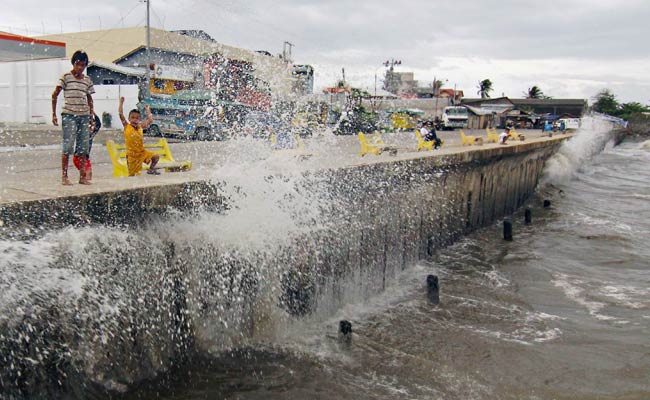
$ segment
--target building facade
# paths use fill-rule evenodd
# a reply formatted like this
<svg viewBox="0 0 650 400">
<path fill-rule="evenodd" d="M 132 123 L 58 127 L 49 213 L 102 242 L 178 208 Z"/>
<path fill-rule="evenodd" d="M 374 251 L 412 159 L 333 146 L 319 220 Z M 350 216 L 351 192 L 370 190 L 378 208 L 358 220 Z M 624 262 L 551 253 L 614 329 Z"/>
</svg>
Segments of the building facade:
<svg viewBox="0 0 650 400">
<path fill-rule="evenodd" d="M 275 96 L 279 97 L 290 96 L 296 79 L 290 66 L 285 60 L 257 52 L 228 46 L 215 41 L 204 33 L 199 34 L 194 31 L 170 32 L 158 29 L 150 29 L 150 48 L 148 53 L 146 47 L 146 28 L 136 27 L 101 31 L 81 32 L 45 36 L 43 39 L 64 41 L 67 45 L 68 57 L 77 49 L 85 49 L 92 61 L 111 63 L 126 67 L 143 68 L 151 80 L 144 86 L 154 95 L 172 95 L 176 90 L 191 88 L 195 89 L 210 88 L 216 85 L 225 91 L 234 90 L 239 92 L 229 97 L 248 99 Z M 162 74 L 157 73 L 159 66 L 162 70 Z"/>
</svg>

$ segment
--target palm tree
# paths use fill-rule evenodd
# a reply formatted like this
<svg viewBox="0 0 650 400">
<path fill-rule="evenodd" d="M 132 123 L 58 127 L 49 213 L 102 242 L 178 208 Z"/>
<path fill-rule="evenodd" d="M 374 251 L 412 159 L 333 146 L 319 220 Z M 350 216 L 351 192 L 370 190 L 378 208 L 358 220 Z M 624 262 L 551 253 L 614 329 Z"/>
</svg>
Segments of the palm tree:
<svg viewBox="0 0 650 400">
<path fill-rule="evenodd" d="M 432 87 L 433 85 L 433 95 L 434 97 L 438 95 L 441 88 L 444 83 L 442 80 L 437 79 L 433 82 Z"/>
<path fill-rule="evenodd" d="M 529 88 L 527 92 L 524 92 L 525 98 L 534 99 L 541 99 L 546 98 L 542 91 L 538 86 L 535 85 L 530 88 Z"/>
<path fill-rule="evenodd" d="M 489 98 L 489 92 L 493 90 L 492 87 L 492 83 L 489 79 L 485 79 L 481 81 L 480 81 L 478 85 L 479 90 L 477 92 L 481 97 L 482 98 Z"/>
</svg>

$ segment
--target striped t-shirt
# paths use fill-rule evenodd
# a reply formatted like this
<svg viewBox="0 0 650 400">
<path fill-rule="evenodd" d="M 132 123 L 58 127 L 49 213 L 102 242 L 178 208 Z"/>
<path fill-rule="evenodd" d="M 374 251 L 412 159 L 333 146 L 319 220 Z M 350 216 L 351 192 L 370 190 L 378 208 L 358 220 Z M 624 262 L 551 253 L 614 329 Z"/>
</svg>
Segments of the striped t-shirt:
<svg viewBox="0 0 650 400">
<path fill-rule="evenodd" d="M 63 89 L 65 102 L 61 113 L 77 115 L 89 115 L 90 111 L 88 103 L 87 96 L 95 93 L 94 87 L 92 81 L 88 76 L 84 75 L 79 79 L 75 78 L 73 74 L 69 72 L 60 77 L 58 85 Z"/>
</svg>

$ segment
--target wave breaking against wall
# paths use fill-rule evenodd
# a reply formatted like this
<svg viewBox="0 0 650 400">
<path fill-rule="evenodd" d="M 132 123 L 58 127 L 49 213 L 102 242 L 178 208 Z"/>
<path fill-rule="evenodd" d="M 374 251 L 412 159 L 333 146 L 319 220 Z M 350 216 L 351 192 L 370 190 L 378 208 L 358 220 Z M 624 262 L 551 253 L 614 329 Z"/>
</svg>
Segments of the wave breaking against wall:
<svg viewBox="0 0 650 400">
<path fill-rule="evenodd" d="M 284 175 L 264 175 L 224 180 L 218 174 L 214 181 L 7 206 L 0 213 L 6 227 L 14 223 L 23 233 L 0 240 L 2 255 L 0 281 L 0 331 L 0 391 L 10 398 L 59 398 L 65 396 L 84 398 L 84 392 L 122 392 L 192 359 L 193 352 L 217 352 L 271 339 L 279 326 L 292 319 L 328 315 L 351 300 L 368 297 L 385 289 L 398 272 L 469 232 L 493 222 L 519 208 L 534 191 L 546 162 L 556 151 L 562 140 L 551 140 L 504 147 Z"/>
</svg>

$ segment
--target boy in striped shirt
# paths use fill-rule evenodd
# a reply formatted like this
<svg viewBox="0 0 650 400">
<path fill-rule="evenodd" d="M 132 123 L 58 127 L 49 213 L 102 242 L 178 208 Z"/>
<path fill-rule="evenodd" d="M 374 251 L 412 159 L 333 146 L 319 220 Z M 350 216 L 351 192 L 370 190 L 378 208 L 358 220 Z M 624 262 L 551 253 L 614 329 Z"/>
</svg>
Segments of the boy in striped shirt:
<svg viewBox="0 0 650 400">
<path fill-rule="evenodd" d="M 94 114 L 92 95 L 95 91 L 91 79 L 83 73 L 88 64 L 88 56 L 84 51 L 78 50 L 73 55 L 71 61 L 73 66 L 72 70 L 61 77 L 52 95 L 52 105 L 53 113 L 52 122 L 54 126 L 58 126 L 56 111 L 57 99 L 60 92 L 64 91 L 64 105 L 62 111 L 62 127 L 63 133 L 62 156 L 62 185 L 72 185 L 68 178 L 68 170 L 69 158 L 73 153 L 79 158 L 80 166 L 80 176 L 79 183 L 87 185 L 91 183 L 87 175 L 86 165 L 89 151 L 89 131 L 94 128 L 94 120 L 89 117 Z"/>
</svg>

